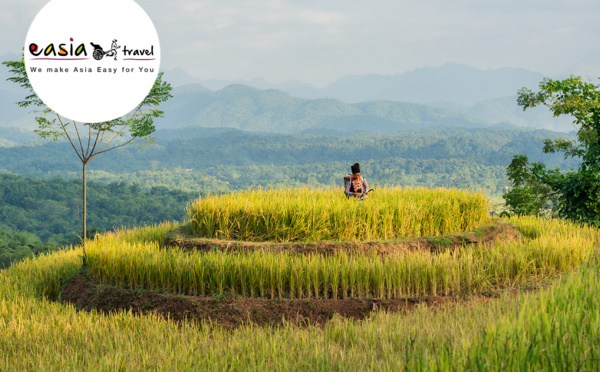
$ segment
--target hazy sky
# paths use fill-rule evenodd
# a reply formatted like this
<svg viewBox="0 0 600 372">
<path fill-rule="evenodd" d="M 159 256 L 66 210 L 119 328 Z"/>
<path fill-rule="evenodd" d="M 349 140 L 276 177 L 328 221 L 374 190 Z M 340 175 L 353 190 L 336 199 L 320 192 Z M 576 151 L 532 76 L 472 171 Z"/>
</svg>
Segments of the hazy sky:
<svg viewBox="0 0 600 372">
<path fill-rule="evenodd" d="M 448 62 L 459 62 L 483 69 L 505 67 L 521 67 L 551 75 L 567 73 L 571 67 L 588 56 L 588 63 L 600 65 L 600 2 L 583 0 L 419 0 L 307 0 L 287 1 L 275 0 L 245 1 L 138 0 L 153 20 L 161 40 L 163 69 L 182 67 L 192 75 L 202 79 L 249 79 L 261 77 L 272 83 L 290 79 L 298 79 L 322 86 L 346 74 L 394 74 L 424 66 L 438 66 Z M 20 53 L 29 25 L 37 13 L 48 2 L 44 0 L 0 0 L 0 53 Z"/>
</svg>

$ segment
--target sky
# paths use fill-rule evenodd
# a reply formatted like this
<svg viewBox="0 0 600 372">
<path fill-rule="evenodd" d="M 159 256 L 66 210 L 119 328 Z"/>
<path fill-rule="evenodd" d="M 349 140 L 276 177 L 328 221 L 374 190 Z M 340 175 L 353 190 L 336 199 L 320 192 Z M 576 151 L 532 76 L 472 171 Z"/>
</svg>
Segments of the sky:
<svg viewBox="0 0 600 372">
<path fill-rule="evenodd" d="M 553 76 L 574 72 L 600 75 L 600 10 L 600 2 L 588 0 L 419 0 L 304 0 L 300 1 L 266 0 L 193 1 L 189 0 L 137 0 L 138 4 L 146 11 L 154 23 L 161 41 L 163 69 L 182 68 L 198 79 L 245 79 L 262 78 L 273 84 L 296 79 L 320 86 L 324 86 L 345 75 L 380 74 L 395 74 L 426 66 L 440 66 L 447 62 L 457 62 L 485 70 L 506 67 L 520 67 Z M 0 55 L 7 53 L 20 53 L 30 24 L 39 10 L 46 4 L 47 0 L 2 0 L 0 7 Z"/>
</svg>

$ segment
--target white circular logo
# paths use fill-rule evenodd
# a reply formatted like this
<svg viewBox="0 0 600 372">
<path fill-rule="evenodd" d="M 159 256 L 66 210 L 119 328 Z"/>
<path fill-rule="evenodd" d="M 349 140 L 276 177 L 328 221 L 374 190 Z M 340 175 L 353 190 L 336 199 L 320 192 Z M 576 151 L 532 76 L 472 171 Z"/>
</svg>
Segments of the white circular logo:
<svg viewBox="0 0 600 372">
<path fill-rule="evenodd" d="M 79 122 L 92 123 L 104 122 L 121 117 L 134 110 L 150 91 L 159 72 L 160 60 L 160 47 L 157 33 L 151 20 L 141 7 L 131 0 L 51 0 L 38 14 L 29 29 L 24 48 L 24 58 L 27 75 L 35 92 L 48 107 L 62 116 Z"/>
</svg>

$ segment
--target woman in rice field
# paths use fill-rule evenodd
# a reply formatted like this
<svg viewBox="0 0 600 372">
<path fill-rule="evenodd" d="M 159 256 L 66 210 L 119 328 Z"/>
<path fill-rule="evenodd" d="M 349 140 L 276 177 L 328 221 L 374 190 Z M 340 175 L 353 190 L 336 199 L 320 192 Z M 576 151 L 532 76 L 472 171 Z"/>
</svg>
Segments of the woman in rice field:
<svg viewBox="0 0 600 372">
<path fill-rule="evenodd" d="M 355 163 L 355 164 L 351 166 L 352 175 L 344 178 L 346 179 L 345 186 L 345 193 L 347 197 L 357 197 L 362 199 L 366 197 L 366 196 L 369 191 L 369 185 L 367 181 L 361 176 L 359 163 Z"/>
</svg>

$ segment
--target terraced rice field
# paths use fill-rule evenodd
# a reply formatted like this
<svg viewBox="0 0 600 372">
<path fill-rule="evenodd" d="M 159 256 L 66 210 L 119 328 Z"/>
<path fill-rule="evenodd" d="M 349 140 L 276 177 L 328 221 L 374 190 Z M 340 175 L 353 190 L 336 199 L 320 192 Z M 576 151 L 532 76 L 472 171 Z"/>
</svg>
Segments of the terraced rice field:
<svg viewBox="0 0 600 372">
<path fill-rule="evenodd" d="M 202 370 L 278 370 L 433 369 L 438 370 L 599 369 L 600 322 L 597 295 L 600 285 L 600 264 L 597 258 L 598 230 L 563 221 L 528 217 L 500 220 L 487 217 L 487 200 L 480 194 L 454 190 L 386 189 L 363 202 L 333 198 L 330 190 L 258 191 L 198 200 L 189 207 L 190 223 L 170 223 L 101 235 L 87 245 L 89 267 L 82 271 L 79 247 L 17 264 L 0 274 L 0 369 Z M 346 219 L 349 212 L 366 218 Z M 311 200 L 302 204 L 302 195 Z"/>
</svg>

